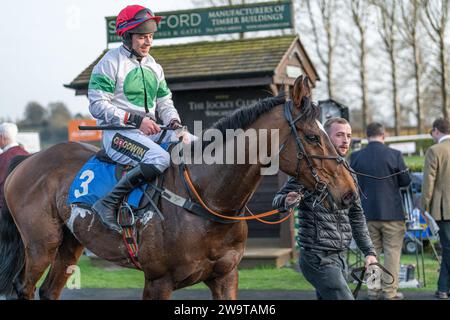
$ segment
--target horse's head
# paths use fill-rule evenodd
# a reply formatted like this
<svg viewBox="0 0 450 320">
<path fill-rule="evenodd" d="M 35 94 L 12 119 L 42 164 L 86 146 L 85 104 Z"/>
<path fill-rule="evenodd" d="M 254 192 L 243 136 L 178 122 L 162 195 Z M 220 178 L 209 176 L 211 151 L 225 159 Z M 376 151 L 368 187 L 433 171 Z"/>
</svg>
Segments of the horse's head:
<svg viewBox="0 0 450 320">
<path fill-rule="evenodd" d="M 353 178 L 344 165 L 344 160 L 340 157 L 318 119 L 320 112 L 319 108 L 310 102 L 311 93 L 307 77 L 300 76 L 295 82 L 292 97 L 292 102 L 285 105 L 285 116 L 291 127 L 291 133 L 287 135 L 280 152 L 280 169 L 286 173 L 297 178 L 307 189 L 316 191 L 323 200 L 329 192 L 338 208 L 347 208 L 358 194 Z"/>
</svg>

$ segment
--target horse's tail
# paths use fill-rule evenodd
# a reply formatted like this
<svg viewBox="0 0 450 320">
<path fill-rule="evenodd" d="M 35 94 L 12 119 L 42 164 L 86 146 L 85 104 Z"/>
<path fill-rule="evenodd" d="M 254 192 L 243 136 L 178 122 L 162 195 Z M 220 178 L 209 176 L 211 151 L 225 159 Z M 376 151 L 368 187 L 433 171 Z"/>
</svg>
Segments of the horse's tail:
<svg viewBox="0 0 450 320">
<path fill-rule="evenodd" d="M 24 247 L 20 234 L 5 200 L 3 199 L 2 209 L 0 213 L 0 295 L 11 295 L 13 292 L 13 282 L 23 267 L 25 262 Z M 13 158 L 8 168 L 8 174 L 19 164 L 29 156 L 18 156 Z"/>
</svg>

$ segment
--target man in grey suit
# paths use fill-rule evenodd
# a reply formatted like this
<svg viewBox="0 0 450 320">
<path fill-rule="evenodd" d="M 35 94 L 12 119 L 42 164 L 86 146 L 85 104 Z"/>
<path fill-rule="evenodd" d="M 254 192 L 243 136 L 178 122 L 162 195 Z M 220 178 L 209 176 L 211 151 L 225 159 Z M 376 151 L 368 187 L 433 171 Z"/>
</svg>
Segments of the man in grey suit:
<svg viewBox="0 0 450 320">
<path fill-rule="evenodd" d="M 393 274 L 394 280 L 393 284 L 385 273 L 381 290 L 369 290 L 368 294 L 369 298 L 375 300 L 379 299 L 396 300 L 403 300 L 403 295 L 398 290 L 398 276 L 400 265 L 400 256 L 406 229 L 405 220 L 399 188 L 408 186 L 412 180 L 407 172 L 382 180 L 377 180 L 362 176 L 357 177 L 363 194 L 362 199 L 362 206 L 366 215 L 369 232 L 378 256 L 384 251 L 384 267 Z M 351 155 L 350 164 L 355 171 L 362 173 L 380 177 L 394 174 L 406 169 L 401 152 L 388 147 L 384 143 L 385 135 L 384 126 L 379 123 L 372 123 L 367 126 L 366 134 L 369 142 L 368 146 L 359 151 L 355 152 Z"/>
</svg>

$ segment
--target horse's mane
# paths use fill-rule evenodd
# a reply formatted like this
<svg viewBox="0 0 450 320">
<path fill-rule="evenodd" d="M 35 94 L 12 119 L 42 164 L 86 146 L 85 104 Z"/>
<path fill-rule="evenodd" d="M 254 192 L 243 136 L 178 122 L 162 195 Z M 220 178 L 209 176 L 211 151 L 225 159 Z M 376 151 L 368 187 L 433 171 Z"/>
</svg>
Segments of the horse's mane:
<svg viewBox="0 0 450 320">
<path fill-rule="evenodd" d="M 286 100 L 283 94 L 278 96 L 266 98 L 258 102 L 252 106 L 246 107 L 242 107 L 236 110 L 228 116 L 220 119 L 211 126 L 210 129 L 218 129 L 224 136 L 227 129 L 245 129 L 255 122 L 261 115 L 267 112 L 272 109 L 277 105 L 284 104 Z"/>
<path fill-rule="evenodd" d="M 204 130 L 202 134 L 207 131 L 213 129 L 218 130 L 222 135 L 225 140 L 226 134 L 226 130 L 245 129 L 251 125 L 263 114 L 273 109 L 273 108 L 286 102 L 284 94 L 277 95 L 279 96 L 265 98 L 250 106 L 245 106 L 235 110 L 229 115 L 220 119 L 214 123 L 208 129 Z M 198 140 L 191 144 L 191 148 L 194 148 L 194 145 L 201 144 L 202 151 L 209 145 L 214 142 L 214 138 L 210 141 Z"/>
<path fill-rule="evenodd" d="M 261 115 L 273 109 L 273 108 L 286 102 L 285 94 L 282 94 L 277 96 L 263 99 L 251 106 L 247 107 L 242 107 L 236 110 L 229 115 L 216 121 L 209 129 L 203 130 L 205 131 L 212 129 L 219 130 L 225 139 L 226 135 L 226 130 L 244 129 L 244 130 L 254 123 Z M 307 122 L 313 121 L 319 118 L 320 114 L 320 109 L 316 104 L 312 103 L 311 99 L 307 97 L 303 97 L 302 102 L 302 112 L 300 120 Z M 214 141 L 214 139 L 211 141 L 205 141 L 199 140 L 191 144 L 192 149 L 195 144 L 201 143 L 203 149 Z"/>
<path fill-rule="evenodd" d="M 236 110 L 230 115 L 219 120 L 212 125 L 209 129 L 218 129 L 224 136 L 227 129 L 245 129 L 252 124 L 263 114 L 267 112 L 276 106 L 285 103 L 286 99 L 284 95 L 278 95 L 280 96 L 266 98 L 249 107 L 242 107 Z M 317 104 L 314 104 L 309 97 L 303 97 L 301 106 L 302 112 L 300 120 L 307 122 L 311 122 L 320 117 L 320 109 Z"/>
</svg>

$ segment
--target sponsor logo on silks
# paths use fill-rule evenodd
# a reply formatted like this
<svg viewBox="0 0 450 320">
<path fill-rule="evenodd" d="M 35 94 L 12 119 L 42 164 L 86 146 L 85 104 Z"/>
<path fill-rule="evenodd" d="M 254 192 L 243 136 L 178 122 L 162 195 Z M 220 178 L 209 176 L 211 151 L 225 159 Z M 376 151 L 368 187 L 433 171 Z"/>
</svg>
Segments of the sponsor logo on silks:
<svg viewBox="0 0 450 320">
<path fill-rule="evenodd" d="M 117 133 L 116 133 L 112 140 L 112 144 L 111 145 L 114 150 L 123 154 L 136 161 L 141 162 L 145 154 L 149 149 L 149 148 L 139 143 Z"/>
</svg>

